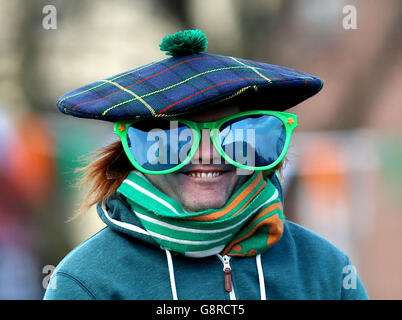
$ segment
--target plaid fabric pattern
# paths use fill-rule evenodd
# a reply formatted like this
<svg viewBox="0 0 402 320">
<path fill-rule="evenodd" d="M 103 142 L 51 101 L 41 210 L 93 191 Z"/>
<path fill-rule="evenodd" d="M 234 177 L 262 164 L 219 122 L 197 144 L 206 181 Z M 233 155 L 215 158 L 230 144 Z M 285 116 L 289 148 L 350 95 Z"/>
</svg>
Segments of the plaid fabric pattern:
<svg viewBox="0 0 402 320">
<path fill-rule="evenodd" d="M 288 68 L 232 57 L 208 54 L 195 54 L 186 56 L 168 58 L 135 69 L 82 87 L 64 95 L 57 101 L 57 107 L 63 113 L 78 117 L 99 119 L 109 121 L 116 121 L 144 117 L 169 117 L 191 112 L 206 105 L 210 105 L 227 100 L 243 99 L 242 103 L 260 108 L 272 110 L 284 110 L 291 107 L 315 94 L 322 88 L 323 82 L 317 77 Z"/>
</svg>

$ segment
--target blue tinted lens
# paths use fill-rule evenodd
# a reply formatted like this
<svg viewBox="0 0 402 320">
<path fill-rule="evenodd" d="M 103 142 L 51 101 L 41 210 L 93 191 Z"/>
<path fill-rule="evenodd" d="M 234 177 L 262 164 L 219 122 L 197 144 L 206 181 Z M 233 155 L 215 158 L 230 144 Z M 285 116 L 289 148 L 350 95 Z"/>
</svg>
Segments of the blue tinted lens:
<svg viewBox="0 0 402 320">
<path fill-rule="evenodd" d="M 286 129 L 282 121 L 275 116 L 267 115 L 259 115 L 255 116 L 246 116 L 233 119 L 223 124 L 220 129 L 219 137 L 222 149 L 229 158 L 241 164 L 256 167 L 262 167 L 267 166 L 273 163 L 278 159 L 284 148 L 286 136 Z"/>
<path fill-rule="evenodd" d="M 132 124 L 127 131 L 127 140 L 130 151 L 136 161 L 142 168 L 153 171 L 161 171 L 170 169 L 176 166 L 185 160 L 191 148 L 193 141 L 193 137 L 191 129 L 182 123 L 175 121 L 143 121 Z"/>
</svg>

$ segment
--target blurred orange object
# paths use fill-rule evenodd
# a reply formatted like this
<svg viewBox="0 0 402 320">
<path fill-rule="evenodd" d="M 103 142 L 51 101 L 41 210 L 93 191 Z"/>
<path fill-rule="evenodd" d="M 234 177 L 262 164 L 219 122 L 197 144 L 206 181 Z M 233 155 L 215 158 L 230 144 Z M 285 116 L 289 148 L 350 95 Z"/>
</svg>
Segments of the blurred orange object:
<svg viewBox="0 0 402 320">
<path fill-rule="evenodd" d="M 335 204 L 341 198 L 346 199 L 348 194 L 347 189 L 346 160 L 342 151 L 337 144 L 329 139 L 319 138 L 312 141 L 306 149 L 302 161 L 303 172 L 305 173 L 303 181 L 309 196 L 310 201 L 317 202 L 330 207 Z M 324 209 L 323 214 L 328 211 Z"/>
<path fill-rule="evenodd" d="M 53 151 L 53 140 L 49 129 L 44 121 L 35 115 L 28 115 L 23 118 L 22 121 L 18 122 L 15 128 L 16 135 L 12 137 L 8 147 L 9 149 L 7 153 L 10 169 L 8 173 L 15 188 L 24 201 L 27 201 L 32 204 L 39 204 L 44 202 L 49 196 L 53 186 L 55 169 Z"/>
</svg>

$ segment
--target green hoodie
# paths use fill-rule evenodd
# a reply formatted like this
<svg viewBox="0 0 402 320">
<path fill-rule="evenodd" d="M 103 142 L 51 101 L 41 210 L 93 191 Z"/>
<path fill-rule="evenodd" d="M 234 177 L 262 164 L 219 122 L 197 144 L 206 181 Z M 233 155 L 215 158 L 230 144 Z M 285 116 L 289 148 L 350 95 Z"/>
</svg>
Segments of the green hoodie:
<svg viewBox="0 0 402 320">
<path fill-rule="evenodd" d="M 130 299 L 153 300 L 183 299 L 200 300 L 217 300 L 238 299 L 245 300 L 268 299 L 323 299 L 327 300 L 350 299 L 368 299 L 365 289 L 349 259 L 345 254 L 325 239 L 303 227 L 289 221 L 285 221 L 283 234 L 280 240 L 261 255 L 243 258 L 216 255 L 203 258 L 191 258 L 163 249 L 149 236 L 131 210 L 123 196 L 116 194 L 105 203 L 99 203 L 97 207 L 99 215 L 107 226 L 70 252 L 59 264 L 53 273 L 44 299 Z M 232 290 L 225 283 L 225 271 L 230 269 Z"/>
</svg>

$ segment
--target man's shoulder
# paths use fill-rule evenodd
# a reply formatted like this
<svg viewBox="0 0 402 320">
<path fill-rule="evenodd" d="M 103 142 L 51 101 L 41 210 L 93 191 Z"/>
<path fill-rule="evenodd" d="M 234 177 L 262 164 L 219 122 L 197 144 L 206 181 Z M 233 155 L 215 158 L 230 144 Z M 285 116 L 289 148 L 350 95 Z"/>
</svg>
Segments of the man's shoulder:
<svg viewBox="0 0 402 320">
<path fill-rule="evenodd" d="M 330 263 L 344 264 L 348 258 L 346 254 L 334 244 L 317 233 L 309 229 L 294 222 L 286 221 L 285 223 L 284 242 L 294 250 L 297 254 L 299 256 L 304 259 L 308 257 L 310 258 L 307 260 L 321 261 L 324 263 L 332 262 Z"/>
<path fill-rule="evenodd" d="M 367 294 L 355 270 L 350 274 L 350 268 L 345 269 L 346 266 L 352 266 L 348 256 L 339 248 L 328 240 L 315 232 L 295 223 L 287 220 L 284 224 L 284 232 L 281 239 L 267 251 L 266 260 L 266 265 L 270 266 L 273 276 L 279 289 L 271 288 L 271 296 L 279 299 L 292 297 L 298 299 L 324 299 L 328 300 L 339 299 L 368 299 Z M 359 290 L 348 290 L 343 283 L 354 275 L 355 283 L 355 287 Z M 286 277 L 280 277 L 284 275 L 285 273 Z"/>
<path fill-rule="evenodd" d="M 93 273 L 93 270 L 103 270 L 113 267 L 113 264 L 124 259 L 125 256 L 130 255 L 135 255 L 137 251 L 142 250 L 144 244 L 139 243 L 134 238 L 114 230 L 108 226 L 106 226 L 89 238 L 78 245 L 73 249 L 61 260 L 56 269 L 56 272 L 62 272 L 67 273 L 73 276 L 78 276 L 76 273 L 81 277 L 88 273 Z M 132 245 L 135 240 L 138 245 Z"/>
<path fill-rule="evenodd" d="M 87 265 L 92 265 L 98 261 L 103 260 L 107 256 L 109 251 L 113 251 L 117 254 L 119 254 L 120 250 L 114 250 L 112 249 L 122 242 L 121 236 L 108 227 L 105 227 L 90 237 L 79 244 L 68 253 L 60 262 L 57 267 L 57 271 L 70 272 L 70 270 L 82 270 Z"/>
<path fill-rule="evenodd" d="M 57 266 L 53 272 L 50 281 L 51 285 L 45 296 L 46 299 L 85 299 L 89 298 L 96 299 L 106 299 L 111 297 L 122 298 L 121 294 L 124 294 L 125 290 L 135 290 L 137 281 L 133 281 L 131 287 L 127 289 L 127 285 L 131 280 L 140 278 L 144 275 L 141 272 L 143 265 L 150 265 L 150 261 L 159 261 L 166 258 L 158 247 L 117 231 L 107 226 L 80 244 L 67 254 Z"/>
</svg>

